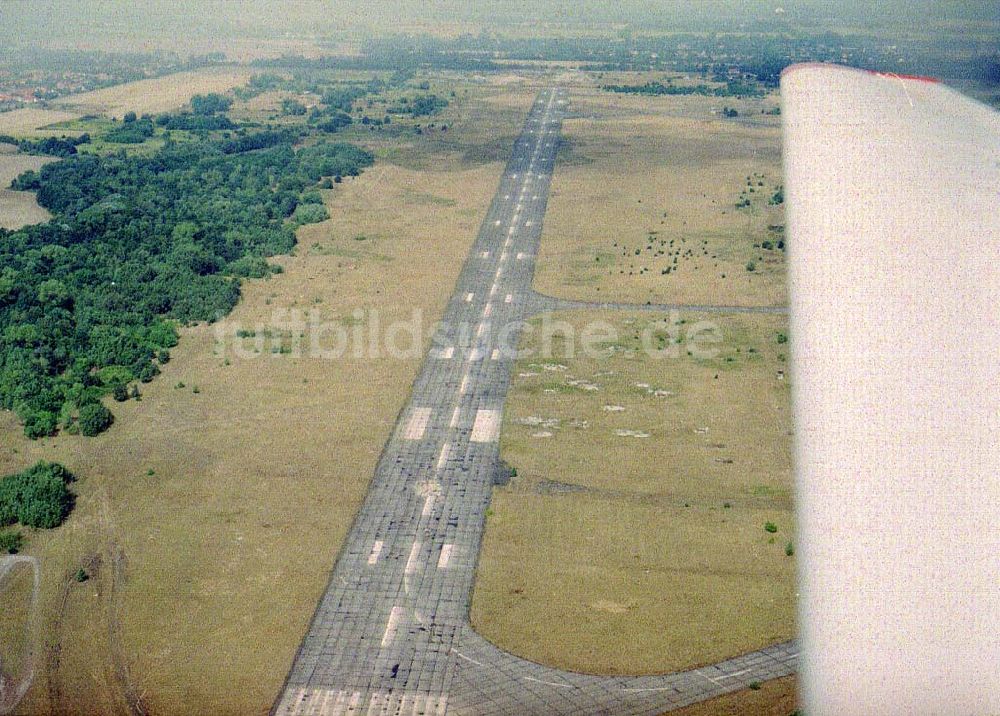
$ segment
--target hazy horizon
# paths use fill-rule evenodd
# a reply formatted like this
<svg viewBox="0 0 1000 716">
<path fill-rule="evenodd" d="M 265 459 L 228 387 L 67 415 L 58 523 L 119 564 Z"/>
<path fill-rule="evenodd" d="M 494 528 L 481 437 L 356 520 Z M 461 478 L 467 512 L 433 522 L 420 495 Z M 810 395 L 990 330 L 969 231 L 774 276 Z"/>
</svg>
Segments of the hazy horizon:
<svg viewBox="0 0 1000 716">
<path fill-rule="evenodd" d="M 834 5 L 816 0 L 714 0 L 699 2 L 632 0 L 612 4 L 601 0 L 513 0 L 500 4 L 471 4 L 455 0 L 420 2 L 416 0 L 380 0 L 365 3 L 298 0 L 279 4 L 257 0 L 236 3 L 219 0 L 170 2 L 162 0 L 126 4 L 107 0 L 75 0 L 35 2 L 9 0 L 0 4 L 0 21 L 14 39 L 7 47 L 34 46 L 141 51 L 173 49 L 182 54 L 226 47 L 227 40 L 263 39 L 293 43 L 297 40 L 349 41 L 402 32 L 454 35 L 483 32 L 538 35 L 574 33 L 595 34 L 740 31 L 772 32 L 823 31 L 866 33 L 880 28 L 900 37 L 934 31 L 959 21 L 986 29 L 1000 21 L 1000 8 L 966 0 L 945 3 L 922 0 L 878 4 L 853 1 Z"/>
</svg>

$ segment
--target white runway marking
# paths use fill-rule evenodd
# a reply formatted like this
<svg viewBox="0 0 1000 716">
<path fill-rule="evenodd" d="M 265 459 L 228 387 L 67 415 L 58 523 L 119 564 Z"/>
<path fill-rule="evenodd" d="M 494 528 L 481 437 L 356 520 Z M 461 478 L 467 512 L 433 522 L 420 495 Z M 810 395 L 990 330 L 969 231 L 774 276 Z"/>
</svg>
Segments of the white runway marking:
<svg viewBox="0 0 1000 716">
<path fill-rule="evenodd" d="M 495 223 L 496 226 L 498 226 L 502 223 L 501 222 L 500 220 L 496 220 Z"/>
<path fill-rule="evenodd" d="M 449 346 L 439 350 L 438 355 L 438 359 L 451 359 L 454 354 L 454 346 Z"/>
<path fill-rule="evenodd" d="M 513 298 L 512 294 L 506 294 L 504 301 L 504 302 L 508 304 L 512 302 L 512 298 Z"/>
<path fill-rule="evenodd" d="M 377 563 L 378 559 L 381 554 L 383 547 L 383 540 L 375 540 L 372 550 L 368 559 L 368 564 L 373 565 Z"/>
<path fill-rule="evenodd" d="M 395 606 L 391 610 L 386 628 L 381 643 L 383 648 L 393 641 L 397 632 L 399 623 L 405 610 L 399 606 Z"/>
<path fill-rule="evenodd" d="M 525 258 L 526 254 L 522 252 L 519 252 L 517 255 L 517 259 L 519 260 L 523 260 Z"/>
<path fill-rule="evenodd" d="M 496 409 L 480 409 L 477 413 L 470 438 L 471 442 L 493 442 L 497 440 L 499 435 L 500 421 L 500 411 Z"/>
<path fill-rule="evenodd" d="M 413 411 L 405 433 L 405 439 L 410 440 L 417 440 L 422 439 L 431 415 L 431 408 L 418 408 Z"/>
<path fill-rule="evenodd" d="M 487 303 L 487 304 L 484 309 L 483 316 L 484 318 L 490 316 L 492 312 L 492 303 Z"/>
<path fill-rule="evenodd" d="M 529 221 L 526 222 L 526 226 L 528 227 L 532 226 L 532 224 L 533 222 L 529 220 Z"/>
<path fill-rule="evenodd" d="M 412 547 L 406 564 L 404 568 L 404 574 L 412 574 L 416 569 L 417 562 L 419 558 L 419 554 L 422 546 L 421 542 L 415 541 Z"/>
<path fill-rule="evenodd" d="M 452 419 L 451 417 L 450 427 L 453 428 L 457 425 L 460 415 L 460 408 L 456 407 L 453 412 Z"/>
<path fill-rule="evenodd" d="M 489 252 L 487 251 L 483 251 L 481 254 L 481 258 L 484 259 L 488 259 L 489 255 Z"/>
<path fill-rule="evenodd" d="M 450 444 L 446 443 L 443 447 L 439 456 L 437 467 L 439 470 L 442 468 L 449 456 L 451 448 Z"/>
<path fill-rule="evenodd" d="M 454 544 L 446 544 L 442 547 L 437 566 L 440 569 L 446 569 L 450 560 L 454 548 Z"/>
<path fill-rule="evenodd" d="M 469 377 L 467 373 L 463 378 L 462 382 L 460 386 L 460 394 L 464 395 L 467 391 Z"/>
<path fill-rule="evenodd" d="M 468 293 L 465 297 L 465 302 L 469 303 L 473 300 L 474 294 L 472 293 Z"/>
<path fill-rule="evenodd" d="M 491 358 L 493 360 L 498 360 L 500 356 L 500 350 L 498 349 L 494 349 L 492 353 Z"/>
</svg>

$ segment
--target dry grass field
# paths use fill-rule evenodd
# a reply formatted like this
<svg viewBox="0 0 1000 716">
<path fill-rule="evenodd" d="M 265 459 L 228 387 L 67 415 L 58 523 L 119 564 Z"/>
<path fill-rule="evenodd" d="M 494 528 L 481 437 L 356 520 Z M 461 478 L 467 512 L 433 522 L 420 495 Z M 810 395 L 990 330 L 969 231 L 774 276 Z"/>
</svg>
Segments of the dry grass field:
<svg viewBox="0 0 1000 716">
<path fill-rule="evenodd" d="M 5 474 L 42 459 L 61 461 L 80 476 L 76 511 L 58 530 L 29 534 L 24 552 L 40 557 L 43 571 L 43 652 L 34 687 L 21 708 L 21 713 L 58 712 L 73 704 L 73 712 L 114 713 L 138 697 L 150 713 L 263 714 L 271 706 L 321 594 L 340 543 L 367 488 L 376 461 L 423 356 L 405 360 L 348 356 L 338 361 L 285 352 L 301 329 L 282 325 L 288 311 L 315 312 L 328 325 L 369 327 L 375 311 L 383 325 L 421 310 L 427 323 L 439 316 L 496 185 L 502 166 L 496 162 L 456 163 L 418 171 L 384 161 L 326 193 L 332 220 L 301 229 L 296 255 L 276 258 L 285 272 L 269 280 L 246 283 L 243 301 L 223 324 L 228 338 L 220 343 L 215 325 L 187 328 L 162 376 L 143 388 L 143 401 L 112 405 L 119 419 L 108 432 L 92 440 L 68 435 L 36 442 L 24 440 L 13 416 L 4 413 L 0 433 L 0 472 Z M 82 584 L 71 578 L 81 566 L 92 576 Z M 235 339 L 237 329 L 256 333 L 252 338 Z M 304 348 L 311 347 L 311 328 L 305 328 Z"/>
<path fill-rule="evenodd" d="M 788 677 L 761 684 L 758 690 L 747 689 L 671 712 L 671 716 L 794 716 L 797 712 L 797 697 L 796 682 L 794 678 Z"/>
<path fill-rule="evenodd" d="M 564 123 L 564 144 L 555 170 L 536 277 L 537 290 L 562 297 L 609 301 L 699 304 L 779 305 L 786 303 L 783 250 L 760 248 L 768 240 L 774 248 L 783 238 L 783 207 L 768 204 L 781 180 L 780 153 L 780 117 L 760 113 L 777 105 L 774 96 L 758 100 L 691 96 L 642 97 L 576 87 L 570 105 L 574 116 Z M 598 81 L 640 84 L 651 77 L 608 76 Z M 723 118 L 720 111 L 726 106 L 738 109 L 739 118 Z M 752 205 L 737 209 L 743 191 Z"/>
<path fill-rule="evenodd" d="M 50 216 L 47 210 L 38 205 L 34 194 L 30 192 L 13 191 L 8 188 L 12 180 L 27 170 L 36 170 L 53 159 L 48 158 L 18 154 L 12 145 L 0 145 L 0 228 L 16 229 L 29 224 L 45 222 Z"/>
<path fill-rule="evenodd" d="M 68 111 L 34 108 L 23 108 L 7 112 L 0 113 L 0 134 L 6 134 L 19 137 L 29 135 L 33 135 L 37 133 L 38 128 L 60 122 L 70 121 L 78 117 L 77 113 Z"/>
<path fill-rule="evenodd" d="M 53 106 L 84 114 L 100 114 L 119 118 L 128 111 L 134 111 L 140 114 L 164 112 L 179 108 L 186 104 L 193 95 L 214 92 L 223 92 L 246 83 L 251 74 L 250 70 L 239 68 L 207 68 L 200 70 L 182 72 L 151 79 L 137 81 L 62 98 L 53 102 Z"/>
<path fill-rule="evenodd" d="M 3 617 L 0 621 L 0 679 L 16 679 L 30 669 L 32 641 L 35 634 L 34 626 L 31 621 L 31 603 L 34 580 L 32 567 L 24 562 L 14 565 L 7 570 L 0 566 L 0 598 L 4 602 Z M 0 693 L 0 709 L 5 705 Z"/>
<path fill-rule="evenodd" d="M 567 342 L 554 340 L 550 358 L 531 356 L 518 361 L 504 420 L 501 455 L 518 473 L 509 486 L 495 492 L 471 610 L 474 624 L 493 642 L 527 658 L 576 671 L 621 674 L 666 672 L 712 662 L 791 637 L 794 632 L 794 558 L 794 519 L 791 493 L 789 380 L 785 379 L 786 330 L 784 317 L 569 313 L 555 316 L 581 336 L 584 327 L 603 320 L 617 335 L 596 355 L 565 355 Z M 643 335 L 655 349 L 669 350 L 676 336 L 682 340 L 675 357 L 654 357 L 642 351 Z M 710 319 L 723 340 L 716 344 L 691 338 Z M 521 346 L 536 351 L 544 345 L 542 318 Z M 697 348 L 719 352 L 704 358 Z"/>
</svg>

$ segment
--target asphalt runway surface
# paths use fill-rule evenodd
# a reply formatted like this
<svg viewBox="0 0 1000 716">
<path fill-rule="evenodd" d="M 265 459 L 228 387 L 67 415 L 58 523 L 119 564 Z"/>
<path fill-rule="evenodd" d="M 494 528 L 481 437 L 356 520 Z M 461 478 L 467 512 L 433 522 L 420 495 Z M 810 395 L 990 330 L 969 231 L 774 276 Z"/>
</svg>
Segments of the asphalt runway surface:
<svg viewBox="0 0 1000 716">
<path fill-rule="evenodd" d="M 498 443 L 504 399 L 508 391 L 521 322 L 548 304 L 531 291 L 533 271 L 567 97 L 565 90 L 547 89 L 538 94 L 442 319 L 448 330 L 439 332 L 379 462 L 371 487 L 337 560 L 328 585 L 272 713 L 282 715 L 441 715 L 656 714 L 794 672 L 797 648 L 791 641 L 711 666 L 668 675 L 643 677 L 606 677 L 569 673 L 529 662 L 497 649 L 473 631 L 467 615 L 490 494 L 501 474 Z"/>
</svg>

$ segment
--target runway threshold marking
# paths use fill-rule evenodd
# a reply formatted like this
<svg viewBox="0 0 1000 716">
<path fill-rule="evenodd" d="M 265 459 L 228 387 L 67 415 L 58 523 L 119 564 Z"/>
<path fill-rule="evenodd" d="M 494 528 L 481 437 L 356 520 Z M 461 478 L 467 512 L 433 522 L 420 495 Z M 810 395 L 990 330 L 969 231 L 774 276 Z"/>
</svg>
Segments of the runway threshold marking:
<svg viewBox="0 0 1000 716">
<path fill-rule="evenodd" d="M 500 421 L 500 410 L 496 409 L 478 409 L 473 426 L 470 441 L 475 442 L 493 442 L 497 440 L 499 435 Z"/>
<path fill-rule="evenodd" d="M 374 544 L 370 554 L 368 558 L 368 564 L 372 565 L 376 564 L 381 553 L 383 549 L 384 544 L 382 540 L 376 540 Z"/>
<path fill-rule="evenodd" d="M 431 408 L 417 408 L 412 412 L 404 437 L 408 440 L 418 440 L 423 437 L 431 415 Z"/>
</svg>

